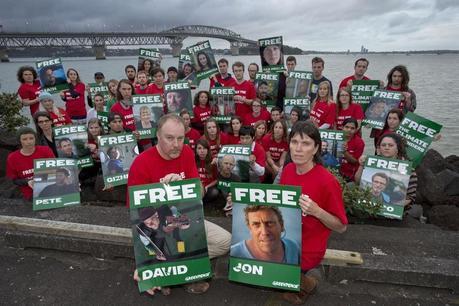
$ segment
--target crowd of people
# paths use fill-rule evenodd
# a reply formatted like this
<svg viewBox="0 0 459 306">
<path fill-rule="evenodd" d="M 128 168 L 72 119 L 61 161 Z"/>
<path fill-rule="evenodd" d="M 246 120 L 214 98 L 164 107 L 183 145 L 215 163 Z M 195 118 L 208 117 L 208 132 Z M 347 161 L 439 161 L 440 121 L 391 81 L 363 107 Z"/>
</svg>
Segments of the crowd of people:
<svg viewBox="0 0 459 306">
<path fill-rule="evenodd" d="M 339 84 L 334 98 L 332 82 L 323 75 L 325 61 L 317 56 L 311 62 L 312 79 L 309 94 L 311 104 L 309 113 L 297 107 L 285 114 L 283 102 L 288 72 L 296 70 L 296 57 L 288 56 L 286 60 L 287 72 L 280 72 L 277 103 L 269 111 L 255 88 L 255 78 L 259 65 L 252 62 L 247 68 L 249 79 L 244 78 L 246 66 L 238 61 L 231 64 L 232 75 L 229 71 L 230 64 L 224 57 L 218 61 L 219 73 L 210 77 L 210 87 L 234 87 L 235 112 L 227 125 L 218 122 L 212 117 L 210 88 L 195 93 L 193 109 L 182 109 L 178 115 L 168 113 L 155 121 L 149 115 L 141 122 L 135 122 L 131 96 L 138 94 L 162 94 L 164 108 L 167 112 L 167 100 L 164 96 L 164 84 L 188 78 L 190 72 L 180 71 L 175 67 L 169 67 L 166 72 L 160 67 L 145 64 L 139 72 L 132 64 L 125 67 L 126 78 L 120 80 L 108 79 L 109 99 L 100 94 L 90 95 L 89 87 L 82 82 L 76 69 L 68 69 L 66 74 L 69 89 L 60 92 L 60 97 L 65 103 L 65 109 L 57 107 L 53 96 L 41 90 L 36 70 L 29 66 L 20 67 L 17 76 L 19 82 L 18 97 L 24 107 L 29 107 L 36 129 L 24 127 L 18 130 L 20 149 L 10 154 L 7 163 L 7 174 L 21 189 L 26 200 L 32 198 L 33 182 L 33 159 L 54 157 L 64 150 L 64 143 L 55 141 L 51 127 L 82 124 L 87 125 L 89 150 L 94 161 L 94 166 L 81 170 L 80 181 L 101 174 L 97 137 L 104 134 L 133 133 L 137 138 L 140 155 L 135 158 L 129 172 L 128 186 L 160 182 L 167 183 L 178 180 L 199 177 L 203 184 L 203 205 L 213 207 L 231 216 L 231 196 L 217 187 L 220 179 L 239 181 L 232 171 L 236 161 L 230 157 L 217 159 L 221 146 L 242 144 L 251 147 L 248 182 L 301 186 L 302 194 L 299 204 L 303 214 L 301 264 L 303 270 L 300 293 L 284 293 L 284 298 L 294 304 L 302 304 L 321 278 L 320 262 L 324 255 L 330 231 L 345 232 L 347 222 L 340 185 L 334 176 L 323 166 L 327 149 L 321 140 L 319 129 L 342 130 L 345 136 L 343 155 L 338 172 L 349 182 L 359 182 L 362 174 L 365 144 L 361 136 L 364 113 L 360 104 L 353 102 L 351 87 L 354 80 L 368 80 L 366 72 L 370 62 L 363 57 L 355 61 L 353 74 L 344 78 Z M 416 109 L 416 95 L 409 85 L 409 75 L 406 66 L 398 65 L 388 72 L 386 86 L 381 81 L 381 88 L 402 93 L 403 97 L 398 107 L 389 111 L 382 130 L 371 130 L 376 154 L 388 158 L 407 159 L 404 140 L 394 133 L 406 113 Z M 229 248 L 230 234 L 216 225 L 206 223 L 209 251 L 214 256 L 225 254 Z M 387 202 L 383 190 L 388 178 L 376 175 L 374 197 Z M 413 171 L 405 203 L 407 208 L 415 204 L 416 186 L 416 175 Z M 138 127 L 157 127 L 157 134 L 150 139 L 139 139 Z M 254 253 L 270 252 L 251 241 L 247 250 L 240 244 L 239 249 Z M 209 283 L 199 282 L 189 287 L 189 292 L 199 293 L 207 290 Z M 108 132 L 96 114 L 102 111 L 108 112 Z M 94 83 L 102 84 L 106 81 L 103 72 L 95 72 Z M 164 295 L 171 292 L 166 288 L 152 288 L 149 293 L 154 294 L 156 289 L 161 289 Z M 202 57 L 200 65 L 205 62 L 206 58 Z M 256 213 L 248 212 L 247 218 Z"/>
</svg>

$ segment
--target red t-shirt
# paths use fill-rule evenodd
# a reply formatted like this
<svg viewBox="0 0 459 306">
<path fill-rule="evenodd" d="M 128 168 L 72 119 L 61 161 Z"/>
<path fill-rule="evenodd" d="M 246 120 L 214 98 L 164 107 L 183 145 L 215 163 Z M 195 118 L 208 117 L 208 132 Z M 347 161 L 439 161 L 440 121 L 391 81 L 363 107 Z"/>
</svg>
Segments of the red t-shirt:
<svg viewBox="0 0 459 306">
<path fill-rule="evenodd" d="M 318 128 L 319 127 L 323 124 L 326 123 L 330 124 L 330 129 L 332 129 L 335 121 L 336 109 L 336 103 L 332 102 L 328 103 L 324 101 L 316 101 L 316 102 L 313 108 L 310 113 L 310 117 L 313 122 L 317 123 Z"/>
<path fill-rule="evenodd" d="M 48 112 L 52 120 L 53 127 L 59 127 L 64 125 L 68 125 L 72 124 L 72 120 L 71 120 L 69 115 L 61 108 L 58 108 L 59 111 L 61 115 L 60 117 L 56 114 L 53 112 Z"/>
<path fill-rule="evenodd" d="M 85 84 L 80 82 L 75 85 L 73 90 L 78 95 L 73 98 L 69 90 L 64 91 L 66 111 L 71 118 L 76 117 L 83 117 L 87 114 L 86 110 L 85 101 Z"/>
<path fill-rule="evenodd" d="M 272 139 L 271 134 L 268 134 L 263 137 L 262 141 L 263 147 L 266 152 L 269 152 L 273 161 L 279 161 L 281 157 L 282 153 L 289 150 L 289 146 L 287 142 L 287 141 L 282 140 L 281 142 L 276 142 L 276 141 Z"/>
<path fill-rule="evenodd" d="M 207 139 L 204 134 L 201 138 L 207 140 L 209 144 L 212 158 L 218 157 L 217 156 L 217 155 L 221 147 L 221 146 L 229 144 L 228 143 L 227 135 L 225 133 L 221 132 L 220 133 L 220 145 L 217 145 L 217 141 L 208 139 Z"/>
<path fill-rule="evenodd" d="M 143 85 L 137 84 L 134 85 L 135 90 L 135 94 L 137 95 L 144 94 L 148 94 L 149 89 L 150 85 L 148 84 L 144 85 L 144 87 L 141 86 Z"/>
<path fill-rule="evenodd" d="M 199 139 L 201 138 L 201 134 L 195 129 L 191 128 L 186 134 L 185 132 L 185 136 L 188 140 L 188 144 L 193 151 L 195 147 L 195 142 Z"/>
<path fill-rule="evenodd" d="M 348 223 L 344 207 L 341 188 L 336 178 L 321 165 L 315 165 L 311 170 L 304 174 L 300 175 L 296 174 L 296 164 L 290 163 L 283 168 L 280 183 L 282 185 L 288 185 L 301 186 L 303 194 L 307 195 L 323 209 L 329 213 L 335 216 L 344 224 Z M 321 261 L 325 253 L 327 247 L 327 243 L 331 230 L 324 225 L 320 220 L 310 215 L 302 216 L 302 244 L 301 269 L 306 271 L 316 267 Z"/>
<path fill-rule="evenodd" d="M 156 183 L 159 183 L 160 179 L 167 175 L 172 173 L 180 175 L 184 179 L 199 178 L 193 152 L 188 146 L 184 145 L 181 153 L 178 158 L 170 160 L 166 160 L 161 157 L 156 146 L 149 149 L 143 152 L 134 159 L 129 172 L 127 186 L 131 186 Z M 126 206 L 129 207 L 129 204 L 128 200 Z"/>
<path fill-rule="evenodd" d="M 230 133 L 228 134 L 227 135 L 227 139 L 228 143 L 226 143 L 230 145 L 235 144 L 240 144 L 240 137 L 238 136 L 234 136 L 236 135 Z"/>
<path fill-rule="evenodd" d="M 260 166 L 265 167 L 266 163 L 266 153 L 262 145 L 259 144 L 255 142 L 253 148 L 252 152 L 255 156 L 256 158 L 255 162 L 260 165 Z"/>
<path fill-rule="evenodd" d="M 243 125 L 248 126 L 254 126 L 255 123 L 261 120 L 264 120 L 268 125 L 269 120 L 271 119 L 271 115 L 270 114 L 266 109 L 267 108 L 262 108 L 262 109 L 259 116 L 258 117 L 254 117 L 253 114 L 253 112 L 247 113 L 243 118 Z"/>
<path fill-rule="evenodd" d="M 216 78 L 219 84 L 223 87 L 233 87 L 236 82 L 236 81 L 229 73 L 227 78 L 223 79 L 220 73 L 219 72 L 216 76 Z M 215 82 L 212 77 L 211 79 L 210 77 L 210 88 L 216 87 L 215 86 Z"/>
<path fill-rule="evenodd" d="M 151 83 L 148 87 L 147 92 L 147 94 L 159 94 L 163 95 L 164 93 L 164 86 L 161 88 L 158 87 L 155 83 Z"/>
<path fill-rule="evenodd" d="M 351 103 L 348 109 L 344 110 L 345 109 L 341 109 L 337 115 L 335 122 L 336 128 L 338 130 L 342 130 L 343 128 L 343 123 L 345 119 L 349 118 L 353 118 L 357 120 L 362 120 L 364 119 L 364 115 L 363 110 L 360 104 L 355 103 Z"/>
<path fill-rule="evenodd" d="M 348 153 L 358 160 L 362 155 L 364 150 L 365 144 L 361 137 L 356 134 L 347 142 L 347 149 Z M 349 163 L 345 158 L 342 158 L 340 169 L 340 174 L 354 181 L 355 172 L 358 170 L 359 164 L 358 162 L 354 164 Z"/>
<path fill-rule="evenodd" d="M 349 76 L 345 78 L 340 82 L 339 89 L 346 87 L 349 80 L 353 80 L 352 81 L 356 80 L 354 75 L 350 75 L 352 76 Z M 364 80 L 369 80 L 369 78 L 365 76 L 361 79 Z"/>
<path fill-rule="evenodd" d="M 217 175 L 216 172 L 216 168 L 213 166 L 211 166 L 211 173 L 208 173 L 208 172 L 205 166 L 205 162 L 204 160 L 200 160 L 200 165 L 199 163 L 198 169 L 199 177 L 203 185 L 203 187 L 205 187 L 211 183 L 216 180 Z"/>
<path fill-rule="evenodd" d="M 128 109 L 126 109 L 122 106 L 120 101 L 118 101 L 111 107 L 110 112 L 119 114 L 122 118 L 123 123 L 123 127 L 131 131 L 135 131 L 136 129 L 134 116 L 132 106 L 131 107 L 130 105 Z"/>
<path fill-rule="evenodd" d="M 245 80 L 240 84 L 239 85 L 236 81 L 233 86 L 235 91 L 235 95 L 239 95 L 248 99 L 252 100 L 256 98 L 256 91 L 254 85 L 250 82 L 246 80 Z M 251 106 L 244 103 L 238 102 L 236 102 L 235 108 L 235 112 L 237 116 L 243 117 L 248 113 L 252 112 Z"/>
<path fill-rule="evenodd" d="M 18 94 L 21 99 L 25 99 L 32 100 L 36 99 L 39 95 L 41 87 L 39 80 L 35 80 L 32 84 L 24 83 L 21 84 L 18 90 Z M 30 106 L 31 115 L 33 116 L 35 112 L 37 112 L 39 108 L 39 104 L 38 100 L 37 102 L 31 105 Z"/>
<path fill-rule="evenodd" d="M 197 105 L 193 107 L 193 111 L 194 117 L 191 121 L 200 125 L 204 125 L 204 123 L 210 116 L 211 118 L 211 109 L 209 105 L 205 106 L 204 108 L 198 105 Z"/>
<path fill-rule="evenodd" d="M 47 146 L 36 146 L 35 150 L 30 156 L 23 155 L 19 149 L 9 154 L 7 158 L 6 169 L 6 175 L 11 179 L 26 179 L 28 180 L 33 179 L 34 171 L 34 160 L 41 158 L 55 158 L 54 154 L 51 149 Z M 24 198 L 28 200 L 32 198 L 33 193 L 33 189 L 26 185 L 24 186 L 19 186 Z"/>
</svg>

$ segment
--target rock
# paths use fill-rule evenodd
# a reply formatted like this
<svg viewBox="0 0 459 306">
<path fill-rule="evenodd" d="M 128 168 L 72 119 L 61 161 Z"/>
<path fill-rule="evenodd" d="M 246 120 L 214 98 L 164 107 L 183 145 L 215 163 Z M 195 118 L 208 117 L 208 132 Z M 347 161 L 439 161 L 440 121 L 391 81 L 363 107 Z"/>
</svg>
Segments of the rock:
<svg viewBox="0 0 459 306">
<path fill-rule="evenodd" d="M 445 186 L 430 169 L 422 167 L 416 170 L 418 178 L 418 183 L 417 194 L 421 195 L 417 201 L 419 203 L 423 202 L 428 204 L 432 206 L 441 203 L 446 200 L 446 195 L 444 194 L 444 190 Z"/>
<path fill-rule="evenodd" d="M 438 226 L 443 229 L 450 230 L 455 230 L 455 231 L 459 230 L 459 207 L 452 205 L 438 205 L 433 207 L 429 210 L 427 215 L 429 222 Z"/>
<path fill-rule="evenodd" d="M 452 170 L 459 173 L 459 156 L 455 155 L 451 155 L 447 157 L 446 156 L 445 160 L 449 165 L 451 170 L 452 167 L 453 168 Z"/>
<path fill-rule="evenodd" d="M 437 174 L 437 178 L 439 182 L 439 184 L 443 185 L 443 189 L 448 196 L 459 195 L 459 173 L 457 173 L 449 169 L 445 169 Z"/>
<path fill-rule="evenodd" d="M 7 199 L 17 198 L 21 198 L 22 200 L 22 193 L 18 187 L 11 182 L 13 181 L 5 177 L 0 177 L 0 193 L 3 198 L 9 198 Z"/>
<path fill-rule="evenodd" d="M 435 150 L 431 149 L 429 149 L 423 159 L 421 163 L 416 170 L 417 171 L 418 171 L 423 168 L 424 168 L 428 169 L 434 173 L 438 173 L 448 168 L 448 164 L 445 160 L 440 153 Z"/>
<path fill-rule="evenodd" d="M 109 202 L 113 205 L 124 205 L 126 200 L 127 189 L 126 185 L 117 186 L 112 189 L 108 191 L 102 191 L 104 187 L 104 184 L 102 175 L 98 175 L 95 182 L 94 191 L 96 195 L 98 201 L 104 201 Z"/>
<path fill-rule="evenodd" d="M 456 173 L 455 175 L 456 175 L 450 182 L 450 183 L 446 185 L 445 192 L 448 196 L 458 196 L 459 194 L 459 174 Z"/>
</svg>

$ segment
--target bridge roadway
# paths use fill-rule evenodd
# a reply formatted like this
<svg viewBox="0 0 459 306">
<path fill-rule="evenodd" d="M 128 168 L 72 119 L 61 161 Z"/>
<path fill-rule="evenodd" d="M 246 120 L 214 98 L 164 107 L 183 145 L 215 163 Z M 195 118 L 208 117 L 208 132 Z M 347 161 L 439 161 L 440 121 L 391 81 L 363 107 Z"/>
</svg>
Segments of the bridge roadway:
<svg viewBox="0 0 459 306">
<path fill-rule="evenodd" d="M 26 33 L 18 32 L 0 32 L 0 61 L 8 61 L 8 49 L 17 48 L 50 47 L 79 46 L 86 47 L 91 46 L 95 51 L 96 59 L 105 59 L 105 47 L 110 46 L 141 45 L 171 45 L 173 56 L 179 56 L 181 50 L 183 46 L 183 41 L 188 37 L 204 37 L 221 39 L 229 41 L 232 55 L 239 55 L 239 47 L 250 46 L 256 46 L 257 42 L 241 37 L 241 35 L 227 29 L 217 27 L 201 25 L 186 25 L 159 32 L 51 32 L 30 32 Z"/>
</svg>

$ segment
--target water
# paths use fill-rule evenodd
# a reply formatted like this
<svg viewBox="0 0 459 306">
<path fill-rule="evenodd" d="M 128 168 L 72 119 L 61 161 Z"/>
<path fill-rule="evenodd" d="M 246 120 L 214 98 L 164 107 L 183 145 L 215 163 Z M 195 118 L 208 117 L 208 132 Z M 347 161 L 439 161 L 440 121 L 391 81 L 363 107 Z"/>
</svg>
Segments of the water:
<svg viewBox="0 0 459 306">
<path fill-rule="evenodd" d="M 459 154 L 459 121 L 454 113 L 459 106 L 458 100 L 459 96 L 459 55 L 455 54 L 435 55 L 413 55 L 407 56 L 403 54 L 370 54 L 366 56 L 370 62 L 367 74 L 371 79 L 378 79 L 386 81 L 388 71 L 394 66 L 400 64 L 406 65 L 410 73 L 410 87 L 416 92 L 418 106 L 416 113 L 439 123 L 443 125 L 442 140 L 432 143 L 432 148 L 436 149 L 443 155 Z M 93 82 L 94 71 L 102 71 L 108 80 L 112 78 L 119 79 L 124 78 L 124 67 L 129 64 L 137 65 L 137 57 L 111 57 L 106 60 L 96 60 L 92 58 L 63 58 L 65 69 L 72 67 L 78 70 L 84 83 Z M 325 68 L 324 75 L 332 81 L 335 92 L 340 81 L 345 77 L 353 73 L 353 65 L 358 56 L 352 55 L 319 55 L 325 60 Z M 33 65 L 38 59 L 12 59 L 12 63 L 0 63 L 0 92 L 16 92 L 19 84 L 16 78 L 16 72 L 21 65 Z M 236 61 L 241 61 L 247 65 L 252 62 L 260 63 L 259 56 L 225 56 L 231 64 Z M 297 70 L 310 70 L 312 55 L 296 56 L 298 62 Z M 162 62 L 162 67 L 178 66 L 178 59 L 170 56 L 165 56 Z M 372 141 L 367 141 L 368 131 L 363 131 L 367 145 L 365 151 L 369 154 L 372 150 Z M 208 89 L 209 85 L 208 81 L 203 81 L 199 89 Z M 25 114 L 29 113 L 28 108 Z"/>
</svg>

